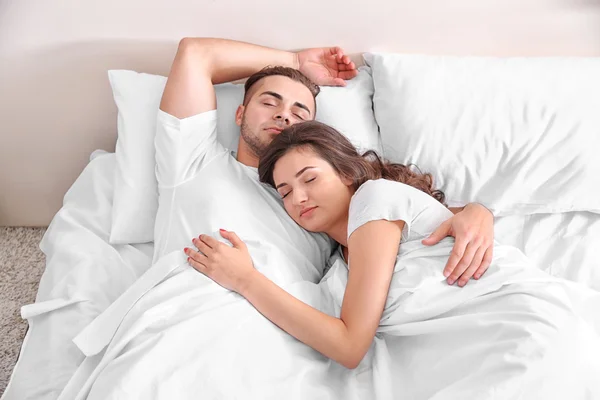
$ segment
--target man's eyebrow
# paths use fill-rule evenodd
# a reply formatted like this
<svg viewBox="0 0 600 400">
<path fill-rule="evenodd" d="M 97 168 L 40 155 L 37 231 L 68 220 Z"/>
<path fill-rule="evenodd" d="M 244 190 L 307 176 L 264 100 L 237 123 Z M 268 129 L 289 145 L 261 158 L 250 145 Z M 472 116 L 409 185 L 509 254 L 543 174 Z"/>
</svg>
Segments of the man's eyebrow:
<svg viewBox="0 0 600 400">
<path fill-rule="evenodd" d="M 271 91 L 266 91 L 262 93 L 261 92 L 260 96 L 264 95 L 268 95 L 276 98 L 279 100 L 283 100 L 283 97 L 278 93 Z M 293 105 L 297 107 L 301 108 L 305 110 L 311 115 L 311 112 L 309 108 L 304 104 L 299 102 L 295 102 Z"/>
<path fill-rule="evenodd" d="M 309 169 L 313 168 L 317 168 L 314 166 L 308 166 L 303 168 L 295 174 L 295 177 L 299 177 L 302 173 Z M 288 184 L 284 182 L 278 185 L 277 184 L 276 190 L 279 189 L 279 188 L 287 185 Z"/>
<path fill-rule="evenodd" d="M 310 114 L 308 115 L 312 115 L 311 112 L 307 106 L 301 103 L 297 102 L 296 103 L 295 101 L 294 106 L 296 106 L 305 110 Z"/>
<path fill-rule="evenodd" d="M 281 95 L 275 92 L 271 91 L 266 91 L 260 94 L 261 95 L 268 95 L 276 98 L 280 100 L 284 99 L 283 98 Z"/>
</svg>

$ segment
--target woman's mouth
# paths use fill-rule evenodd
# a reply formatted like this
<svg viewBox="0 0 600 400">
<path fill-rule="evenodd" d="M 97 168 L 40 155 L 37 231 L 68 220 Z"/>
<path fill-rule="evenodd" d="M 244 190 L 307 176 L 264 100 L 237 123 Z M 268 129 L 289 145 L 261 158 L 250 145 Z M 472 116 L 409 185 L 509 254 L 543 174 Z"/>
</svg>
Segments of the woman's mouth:
<svg viewBox="0 0 600 400">
<path fill-rule="evenodd" d="M 309 207 L 302 210 L 301 211 L 299 216 L 301 217 L 299 218 L 307 217 L 313 214 L 314 210 L 318 207 L 316 206 L 312 207 Z"/>
</svg>

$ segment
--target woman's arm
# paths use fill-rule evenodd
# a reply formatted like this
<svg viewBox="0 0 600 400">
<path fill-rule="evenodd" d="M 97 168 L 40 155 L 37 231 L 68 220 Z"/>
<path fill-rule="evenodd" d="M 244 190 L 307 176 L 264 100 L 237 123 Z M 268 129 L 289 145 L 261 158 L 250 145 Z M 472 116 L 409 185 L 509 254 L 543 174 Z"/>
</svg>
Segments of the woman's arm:
<svg viewBox="0 0 600 400">
<path fill-rule="evenodd" d="M 357 229 L 351 236 L 348 243 L 350 266 L 349 276 L 342 306 L 340 319 L 330 316 L 304 303 L 282 289 L 256 270 L 247 262 L 245 245 L 231 232 L 222 235 L 231 241 L 234 247 L 228 246 L 209 237 L 203 238 L 198 248 L 205 254 L 202 264 L 193 259 L 190 264 L 223 286 L 236 291 L 242 295 L 263 315 L 291 335 L 323 354 L 348 368 L 355 368 L 363 358 L 372 342 L 381 318 L 387 297 L 404 222 L 400 221 L 392 222 L 380 220 L 370 222 Z M 213 252 L 216 247 L 220 253 L 217 258 Z"/>
<path fill-rule="evenodd" d="M 348 368 L 354 368 L 358 365 L 357 356 L 353 354 L 351 335 L 343 320 L 328 315 L 310 306 L 294 297 L 271 281 L 259 272 L 255 270 L 253 275 L 239 291 L 259 312 L 289 334 L 323 354 Z"/>
</svg>

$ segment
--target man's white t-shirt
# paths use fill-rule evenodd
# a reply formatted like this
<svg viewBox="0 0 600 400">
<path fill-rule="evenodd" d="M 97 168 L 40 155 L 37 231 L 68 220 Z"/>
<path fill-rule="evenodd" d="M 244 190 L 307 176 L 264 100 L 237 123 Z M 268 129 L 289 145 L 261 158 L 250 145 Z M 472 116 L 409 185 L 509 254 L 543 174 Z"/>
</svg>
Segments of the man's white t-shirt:
<svg viewBox="0 0 600 400">
<path fill-rule="evenodd" d="M 159 109 L 155 142 L 156 152 L 156 173 L 159 191 L 159 204 L 154 233 L 155 244 L 154 263 L 163 256 L 174 251 L 183 251 L 184 247 L 194 248 L 191 239 L 204 233 L 229 244 L 219 233 L 219 228 L 235 232 L 247 245 L 254 262 L 255 267 L 272 280 L 281 285 L 300 280 L 319 282 L 332 251 L 332 242 L 326 235 L 307 232 L 295 223 L 286 212 L 279 194 L 270 186 L 260 183 L 257 169 L 238 162 L 230 152 L 219 143 L 217 135 L 217 111 L 213 110 L 183 119 L 179 119 Z"/>
</svg>

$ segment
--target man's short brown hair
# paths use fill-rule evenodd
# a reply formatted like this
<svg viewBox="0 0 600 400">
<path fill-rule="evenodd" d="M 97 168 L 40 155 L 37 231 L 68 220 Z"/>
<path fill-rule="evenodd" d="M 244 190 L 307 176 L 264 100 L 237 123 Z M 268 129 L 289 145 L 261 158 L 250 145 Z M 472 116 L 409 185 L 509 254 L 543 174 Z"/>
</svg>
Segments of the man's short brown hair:
<svg viewBox="0 0 600 400">
<path fill-rule="evenodd" d="M 263 78 L 270 76 L 278 76 L 276 75 L 284 76 L 301 83 L 309 89 L 315 101 L 315 116 L 316 114 L 316 97 L 320 92 L 320 87 L 313 82 L 301 72 L 297 69 L 281 66 L 267 66 L 249 77 L 245 83 L 244 87 L 245 89 L 243 104 L 246 105 L 250 99 L 248 95 L 253 85 Z"/>
</svg>

